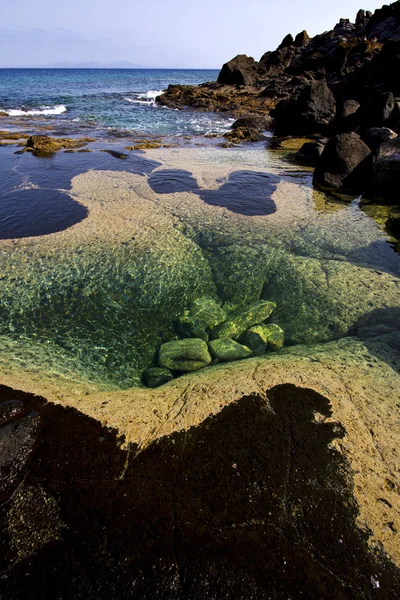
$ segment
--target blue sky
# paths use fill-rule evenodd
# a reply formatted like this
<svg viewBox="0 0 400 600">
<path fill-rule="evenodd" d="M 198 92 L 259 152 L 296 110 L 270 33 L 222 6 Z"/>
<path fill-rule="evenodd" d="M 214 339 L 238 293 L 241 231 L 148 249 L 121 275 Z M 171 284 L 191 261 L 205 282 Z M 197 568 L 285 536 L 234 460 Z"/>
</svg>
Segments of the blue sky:
<svg viewBox="0 0 400 600">
<path fill-rule="evenodd" d="M 50 65 L 66 61 L 73 63 L 93 61 L 103 63 L 125 60 L 146 67 L 173 68 L 220 68 L 222 64 L 237 54 L 245 53 L 259 59 L 264 52 L 275 48 L 287 33 L 295 34 L 305 28 L 311 36 L 333 27 L 341 16 L 354 20 L 358 9 L 374 10 L 384 4 L 368 1 L 361 5 L 359 0 L 337 0 L 333 2 L 309 0 L 296 1 L 292 0 L 246 0 L 202 0 L 198 3 L 187 0 L 120 0 L 113 2 L 106 0 L 69 0 L 65 2 L 50 0 L 20 0 L 14 3 L 8 2 L 2 7 L 0 30 L 0 67 L 24 67 Z"/>
</svg>

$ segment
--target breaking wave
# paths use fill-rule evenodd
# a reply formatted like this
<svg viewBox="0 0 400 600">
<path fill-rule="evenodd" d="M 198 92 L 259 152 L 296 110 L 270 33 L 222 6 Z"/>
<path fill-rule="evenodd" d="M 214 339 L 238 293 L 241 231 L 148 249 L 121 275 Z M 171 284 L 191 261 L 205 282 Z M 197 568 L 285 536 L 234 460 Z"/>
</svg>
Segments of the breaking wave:
<svg viewBox="0 0 400 600">
<path fill-rule="evenodd" d="M 63 105 L 57 105 L 52 107 L 48 106 L 42 106 L 37 108 L 31 109 L 1 109 L 1 111 L 6 113 L 10 116 L 20 116 L 49 115 L 56 115 L 61 114 L 67 111 L 67 108 Z"/>
</svg>

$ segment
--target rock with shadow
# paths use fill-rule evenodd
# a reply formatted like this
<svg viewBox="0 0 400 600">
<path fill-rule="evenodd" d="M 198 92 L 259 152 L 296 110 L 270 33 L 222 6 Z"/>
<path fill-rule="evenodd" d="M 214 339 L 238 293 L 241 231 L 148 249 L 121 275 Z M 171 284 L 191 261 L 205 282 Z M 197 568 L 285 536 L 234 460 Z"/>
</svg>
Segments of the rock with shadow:
<svg viewBox="0 0 400 600">
<path fill-rule="evenodd" d="M 28 410 L 38 410 L 43 426 L 18 497 L 12 497 L 0 507 L 0 597 L 9 600 L 54 599 L 116 599 L 267 599 L 308 598 L 312 599 L 395 598 L 400 584 L 399 572 L 389 560 L 368 548 L 368 532 L 356 526 L 357 511 L 348 464 L 331 443 L 346 434 L 339 423 L 332 422 L 329 401 L 312 390 L 283 384 L 268 391 L 269 403 L 257 396 L 247 396 L 196 427 L 160 439 L 140 451 L 133 445 L 125 450 L 115 432 L 76 411 L 1 387 L 1 401 L 20 400 Z"/>
</svg>

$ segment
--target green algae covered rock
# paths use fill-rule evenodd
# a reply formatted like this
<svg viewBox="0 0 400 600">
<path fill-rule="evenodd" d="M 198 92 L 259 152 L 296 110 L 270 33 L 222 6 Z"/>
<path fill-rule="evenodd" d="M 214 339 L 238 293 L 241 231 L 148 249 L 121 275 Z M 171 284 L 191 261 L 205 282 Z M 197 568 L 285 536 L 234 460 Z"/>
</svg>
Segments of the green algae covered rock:
<svg viewBox="0 0 400 600">
<path fill-rule="evenodd" d="M 199 370 L 211 363 L 212 358 L 208 350 L 208 346 L 202 339 L 196 338 L 189 338 L 181 340 L 168 342 L 162 345 L 159 351 L 159 362 L 160 366 L 171 370 L 187 372 Z"/>
<path fill-rule="evenodd" d="M 156 367 L 152 367 L 145 370 L 143 374 L 143 378 L 146 385 L 151 388 L 155 388 L 160 386 L 172 380 L 173 376 L 171 372 L 166 368 Z"/>
<path fill-rule="evenodd" d="M 239 341 L 249 347 L 252 351 L 254 355 L 259 356 L 266 353 L 267 349 L 276 351 L 282 348 L 284 343 L 284 333 L 279 325 L 270 323 L 272 324 L 259 324 L 247 330 L 240 336 Z"/>
<path fill-rule="evenodd" d="M 224 322 L 226 318 L 226 313 L 217 303 L 213 298 L 206 296 L 193 300 L 188 311 L 185 311 L 184 315 L 179 320 L 176 327 L 179 334 L 185 337 L 198 337 L 208 342 L 208 331 L 213 328 Z"/>
<path fill-rule="evenodd" d="M 251 349 L 229 338 L 220 338 L 209 342 L 208 346 L 211 353 L 214 357 L 222 361 L 232 361 L 241 359 L 246 358 L 252 355 Z"/>
<path fill-rule="evenodd" d="M 263 325 L 264 330 L 267 338 L 267 343 L 268 349 L 273 350 L 271 351 L 276 351 L 283 348 L 284 342 L 284 333 L 282 329 L 279 325 L 271 323 L 272 324 Z"/>
<path fill-rule="evenodd" d="M 212 331 L 210 336 L 214 339 L 225 338 L 231 338 L 236 339 L 247 329 L 253 326 L 261 323 L 268 318 L 276 307 L 276 303 L 264 300 L 259 300 L 254 302 L 242 309 L 234 312 L 228 315 L 227 321 Z"/>
</svg>

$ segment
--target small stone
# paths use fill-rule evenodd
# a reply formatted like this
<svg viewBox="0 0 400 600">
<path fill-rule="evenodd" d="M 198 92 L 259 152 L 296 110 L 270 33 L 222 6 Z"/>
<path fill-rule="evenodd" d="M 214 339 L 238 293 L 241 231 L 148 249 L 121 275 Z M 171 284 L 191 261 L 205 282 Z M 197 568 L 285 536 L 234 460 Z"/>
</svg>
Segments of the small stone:
<svg viewBox="0 0 400 600">
<path fill-rule="evenodd" d="M 268 349 L 273 350 L 271 351 L 276 351 L 282 348 L 284 344 L 284 333 L 282 329 L 279 325 L 271 323 L 264 326 L 264 330 L 266 333 Z"/>
<path fill-rule="evenodd" d="M 276 307 L 276 303 L 264 300 L 260 300 L 254 302 L 242 309 L 234 312 L 229 315 L 227 321 L 212 331 L 210 336 L 214 339 L 223 338 L 231 338 L 236 339 L 247 329 L 264 321 L 268 318 Z"/>
<path fill-rule="evenodd" d="M 247 330 L 240 336 L 239 341 L 246 346 L 250 348 L 255 356 L 259 356 L 265 354 L 267 350 L 267 334 L 268 330 L 266 325 L 261 324 L 253 327 Z"/>
<path fill-rule="evenodd" d="M 173 376 L 171 372 L 166 368 L 157 367 L 153 367 L 145 370 L 143 374 L 143 378 L 146 385 L 151 388 L 156 388 L 172 380 Z"/>
<path fill-rule="evenodd" d="M 246 358 L 252 355 L 251 349 L 246 346 L 242 345 L 235 341 L 229 338 L 221 338 L 212 341 L 208 343 L 209 350 L 214 357 L 222 361 L 231 361 Z"/>
<path fill-rule="evenodd" d="M 181 340 L 168 342 L 162 345 L 159 351 L 159 366 L 168 368 L 173 371 L 179 371 L 188 372 L 198 370 L 210 364 L 212 360 L 207 344 L 201 339 L 197 338 L 189 338 Z"/>
<path fill-rule="evenodd" d="M 176 327 L 179 334 L 185 337 L 198 337 L 204 341 L 208 341 L 208 335 L 207 331 L 217 326 L 225 321 L 226 317 L 226 313 L 217 303 L 213 298 L 205 296 L 197 299 L 192 302 L 188 311 L 185 311 L 184 315 L 179 320 Z"/>
</svg>

